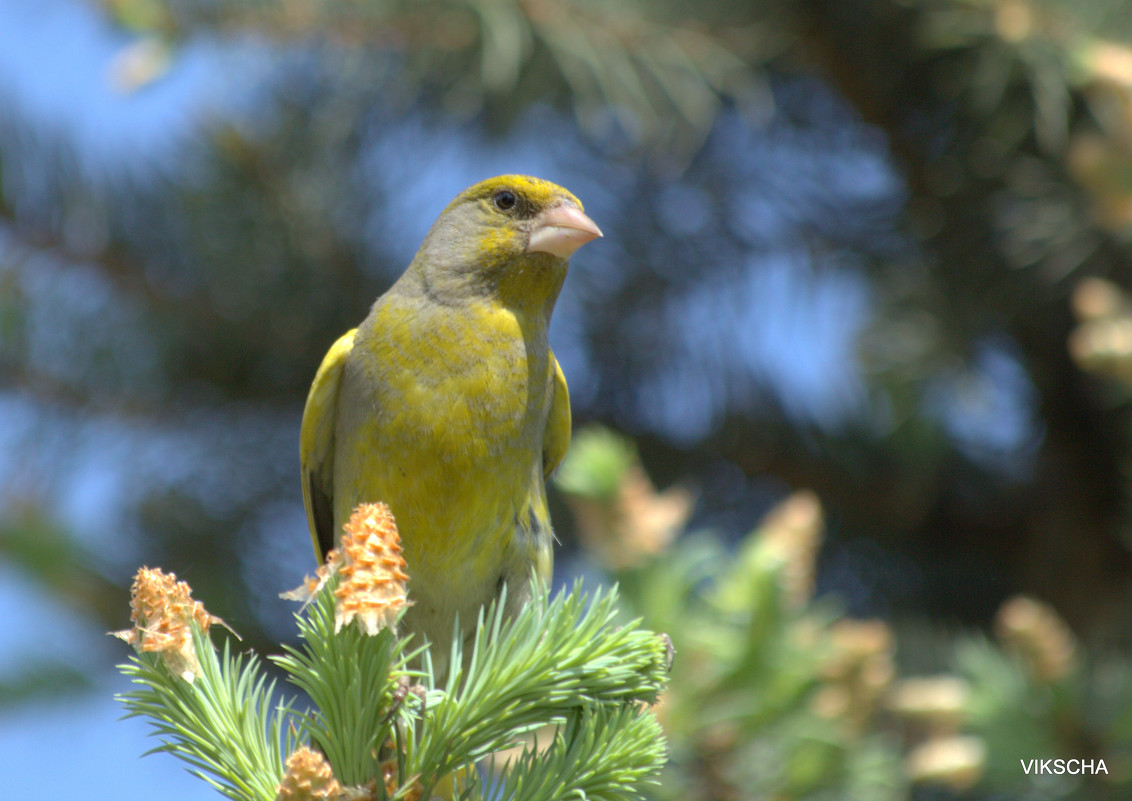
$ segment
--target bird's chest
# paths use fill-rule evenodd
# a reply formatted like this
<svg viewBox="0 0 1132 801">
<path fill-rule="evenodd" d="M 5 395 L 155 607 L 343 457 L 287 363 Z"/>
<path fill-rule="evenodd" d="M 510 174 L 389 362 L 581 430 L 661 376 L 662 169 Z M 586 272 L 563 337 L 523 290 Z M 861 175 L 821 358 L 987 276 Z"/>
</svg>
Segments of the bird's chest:
<svg viewBox="0 0 1132 801">
<path fill-rule="evenodd" d="M 525 580 L 534 564 L 548 574 L 550 534 L 542 472 L 544 437 L 553 389 L 553 363 L 544 337 L 530 336 L 512 317 L 487 315 L 462 320 L 435 315 L 410 321 L 394 319 L 358 333 L 349 362 L 344 366 L 338 401 L 335 468 L 335 517 L 343 521 L 357 502 L 381 500 L 388 503 L 397 519 L 416 599 L 415 620 L 433 619 L 448 627 L 452 614 L 460 610 L 463 619 L 475 619 L 473 610 L 448 608 L 457 598 L 478 606 L 498 591 L 500 581 L 515 575 Z"/>
<path fill-rule="evenodd" d="M 458 316 L 438 314 L 410 321 L 395 321 L 372 332 L 372 341 L 359 343 L 374 357 L 360 362 L 349 380 L 353 391 L 365 399 L 364 405 L 374 412 L 373 446 L 394 461 L 418 461 L 422 470 L 435 463 L 445 471 L 499 469 L 504 465 L 516 467 L 542 453 L 542 439 L 549 407 L 552 375 L 545 336 L 526 335 L 514 316 L 505 310 L 465 312 Z"/>
</svg>

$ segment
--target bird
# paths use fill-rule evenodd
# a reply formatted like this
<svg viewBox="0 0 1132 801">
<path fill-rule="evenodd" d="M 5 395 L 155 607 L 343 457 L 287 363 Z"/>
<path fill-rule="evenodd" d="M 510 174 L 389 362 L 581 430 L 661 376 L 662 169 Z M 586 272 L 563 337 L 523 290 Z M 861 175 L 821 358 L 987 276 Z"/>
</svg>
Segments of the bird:
<svg viewBox="0 0 1132 801">
<path fill-rule="evenodd" d="M 324 559 L 356 505 L 371 502 L 387 503 L 395 517 L 408 567 L 410 605 L 402 621 L 402 630 L 427 639 L 436 675 L 445 673 L 454 640 L 467 651 L 480 609 L 507 589 L 504 614 L 512 616 L 527 602 L 532 571 L 548 582 L 552 568 L 552 530 L 544 484 L 568 450 L 571 428 L 569 393 L 564 374 L 548 343 L 548 326 L 574 251 L 603 234 L 574 195 L 553 183 L 532 176 L 506 175 L 479 182 L 459 194 L 436 219 L 404 273 L 375 301 L 364 320 L 333 343 L 317 370 L 304 410 L 299 438 L 303 496 L 316 556 Z"/>
</svg>

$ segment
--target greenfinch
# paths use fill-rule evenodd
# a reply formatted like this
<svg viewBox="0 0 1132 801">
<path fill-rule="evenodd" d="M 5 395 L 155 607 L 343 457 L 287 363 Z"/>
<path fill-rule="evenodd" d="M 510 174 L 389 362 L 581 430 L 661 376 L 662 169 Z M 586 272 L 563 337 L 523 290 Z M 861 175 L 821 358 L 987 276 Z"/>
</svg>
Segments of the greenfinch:
<svg viewBox="0 0 1132 801">
<path fill-rule="evenodd" d="M 404 630 L 428 638 L 437 674 L 446 670 L 456 619 L 465 642 L 473 632 L 479 609 L 507 587 L 506 611 L 511 615 L 526 601 L 532 569 L 548 581 L 552 564 L 552 535 L 544 481 L 564 457 L 570 440 L 571 414 L 565 377 L 548 343 L 548 324 L 575 249 L 603 235 L 571 192 L 533 176 L 506 175 L 478 183 L 457 196 L 436 220 L 404 274 L 378 299 L 360 325 L 334 342 L 318 370 L 305 405 L 300 440 L 303 495 L 316 554 L 323 558 L 357 504 L 380 501 L 389 505 L 397 521 L 410 576 L 409 596 L 413 603 L 403 619 Z"/>
</svg>

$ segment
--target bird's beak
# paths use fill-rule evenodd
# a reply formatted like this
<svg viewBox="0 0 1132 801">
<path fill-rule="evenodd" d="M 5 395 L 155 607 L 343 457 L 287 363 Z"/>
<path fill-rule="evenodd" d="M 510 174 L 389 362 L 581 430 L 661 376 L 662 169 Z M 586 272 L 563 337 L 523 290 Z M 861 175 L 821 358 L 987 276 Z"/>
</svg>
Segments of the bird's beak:
<svg viewBox="0 0 1132 801">
<path fill-rule="evenodd" d="M 534 218 L 527 249 L 528 253 L 540 252 L 548 253 L 560 258 L 568 258 L 573 252 L 586 243 L 603 236 L 597 225 L 573 203 L 567 202 L 547 208 Z"/>
</svg>

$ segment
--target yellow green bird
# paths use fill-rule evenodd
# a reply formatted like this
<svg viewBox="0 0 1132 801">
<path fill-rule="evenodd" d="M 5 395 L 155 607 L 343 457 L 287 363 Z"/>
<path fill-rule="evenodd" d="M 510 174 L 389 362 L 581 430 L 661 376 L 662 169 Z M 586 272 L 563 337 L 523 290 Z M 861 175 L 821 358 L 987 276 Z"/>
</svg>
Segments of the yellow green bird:
<svg viewBox="0 0 1132 801">
<path fill-rule="evenodd" d="M 383 501 L 391 507 L 401 533 L 410 580 L 405 629 L 429 639 L 438 673 L 445 669 L 457 614 L 464 639 L 472 632 L 479 609 L 507 585 L 508 611 L 513 613 L 525 602 L 531 568 L 548 580 L 552 564 L 550 523 L 544 481 L 564 457 L 570 440 L 571 416 L 566 380 L 548 344 L 548 324 L 574 250 L 602 234 L 571 193 L 552 183 L 528 176 L 506 175 L 478 183 L 457 196 L 436 220 L 404 274 L 373 306 L 362 323 L 335 342 L 319 367 L 305 406 L 300 441 L 303 495 L 315 549 L 320 560 L 334 544 L 344 522 L 358 503 Z"/>
</svg>

